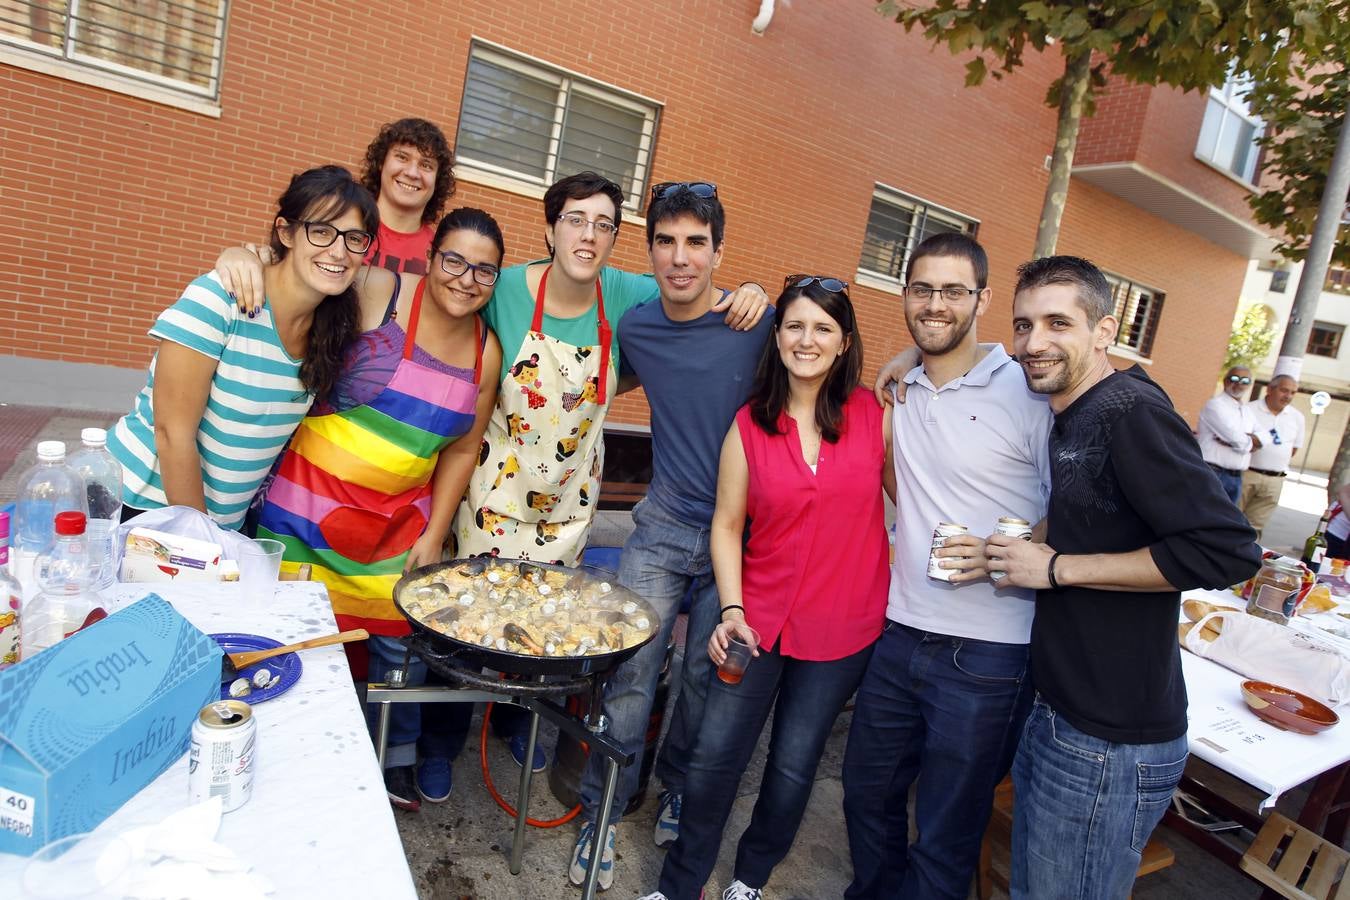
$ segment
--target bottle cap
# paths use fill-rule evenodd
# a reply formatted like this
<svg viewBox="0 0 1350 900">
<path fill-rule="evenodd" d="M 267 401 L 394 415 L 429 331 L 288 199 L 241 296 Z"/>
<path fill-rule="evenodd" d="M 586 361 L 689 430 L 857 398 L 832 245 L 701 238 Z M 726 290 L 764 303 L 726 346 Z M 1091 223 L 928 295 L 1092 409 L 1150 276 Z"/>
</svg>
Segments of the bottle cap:
<svg viewBox="0 0 1350 900">
<path fill-rule="evenodd" d="M 66 451 L 65 443 L 61 441 L 49 441 L 40 441 L 37 446 L 37 454 L 39 459 L 48 460 L 56 460 L 65 459 Z"/>
<path fill-rule="evenodd" d="M 107 433 L 105 429 L 93 427 L 86 428 L 81 431 L 81 440 L 85 445 L 100 446 L 98 447 L 106 446 L 107 438 Z"/>
<path fill-rule="evenodd" d="M 86 523 L 86 517 L 84 513 L 77 511 L 65 511 L 55 514 L 55 534 L 60 535 L 79 535 L 85 533 Z"/>
</svg>

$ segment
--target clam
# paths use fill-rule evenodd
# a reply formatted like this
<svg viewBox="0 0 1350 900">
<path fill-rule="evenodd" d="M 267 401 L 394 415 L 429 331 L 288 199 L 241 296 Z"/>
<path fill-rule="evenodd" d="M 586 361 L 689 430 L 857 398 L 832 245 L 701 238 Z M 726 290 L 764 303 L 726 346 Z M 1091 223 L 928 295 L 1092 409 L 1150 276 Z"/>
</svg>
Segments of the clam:
<svg viewBox="0 0 1350 900">
<path fill-rule="evenodd" d="M 229 691 L 230 696 L 237 699 L 246 696 L 252 692 L 252 686 L 248 679 L 242 677 L 237 679 L 230 684 Z"/>
</svg>

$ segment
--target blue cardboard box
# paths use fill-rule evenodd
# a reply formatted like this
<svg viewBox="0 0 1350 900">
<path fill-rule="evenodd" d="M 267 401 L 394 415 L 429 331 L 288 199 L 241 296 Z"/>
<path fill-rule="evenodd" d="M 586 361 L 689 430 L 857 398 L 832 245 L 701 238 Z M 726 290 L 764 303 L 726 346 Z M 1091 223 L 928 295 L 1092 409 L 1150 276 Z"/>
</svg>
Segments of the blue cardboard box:
<svg viewBox="0 0 1350 900">
<path fill-rule="evenodd" d="M 222 651 L 216 642 L 192 626 L 158 595 L 152 594 L 22 662 L 0 672 L 0 852 L 29 855 L 51 841 L 92 829 L 186 753 L 192 724 L 200 708 L 218 698 Z"/>
</svg>

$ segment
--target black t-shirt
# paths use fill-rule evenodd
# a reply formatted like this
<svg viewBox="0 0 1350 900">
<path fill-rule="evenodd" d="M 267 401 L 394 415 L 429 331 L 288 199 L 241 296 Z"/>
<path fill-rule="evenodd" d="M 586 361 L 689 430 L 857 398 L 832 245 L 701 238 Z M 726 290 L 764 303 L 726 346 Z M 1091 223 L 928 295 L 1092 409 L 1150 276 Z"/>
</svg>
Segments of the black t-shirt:
<svg viewBox="0 0 1350 900">
<path fill-rule="evenodd" d="M 1102 380 L 1057 416 L 1050 438 L 1052 490 L 1048 514 L 1048 544 L 1062 554 L 1122 553 L 1148 547 L 1159 570 L 1177 590 L 1153 593 L 1109 591 L 1078 587 L 1039 591 L 1030 647 L 1035 685 L 1052 707 L 1080 731 L 1118 743 L 1155 743 L 1175 739 L 1186 732 L 1186 699 L 1177 634 L 1180 590 L 1227 587 L 1251 576 L 1259 568 L 1260 552 L 1252 529 L 1224 492 L 1218 478 L 1204 462 L 1193 435 L 1162 390 L 1137 366 Z"/>
</svg>

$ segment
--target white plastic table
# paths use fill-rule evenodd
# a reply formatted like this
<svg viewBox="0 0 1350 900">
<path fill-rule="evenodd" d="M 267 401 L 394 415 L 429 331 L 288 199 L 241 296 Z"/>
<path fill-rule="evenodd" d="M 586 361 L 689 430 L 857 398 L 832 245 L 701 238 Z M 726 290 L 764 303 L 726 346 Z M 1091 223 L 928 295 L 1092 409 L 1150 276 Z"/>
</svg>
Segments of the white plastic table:
<svg viewBox="0 0 1350 900">
<path fill-rule="evenodd" d="M 301 680 L 284 694 L 254 707 L 258 725 L 257 767 L 252 798 L 241 808 L 225 815 L 217 838 L 276 886 L 275 897 L 343 897 L 416 898 L 416 891 L 341 645 L 304 651 Z M 106 593 L 115 610 L 153 591 L 168 601 L 201 631 L 252 633 L 291 643 L 337 631 L 325 587 L 315 582 L 278 582 L 269 596 L 258 596 L 233 583 L 118 585 Z M 187 754 L 100 825 L 95 834 L 114 833 L 158 822 L 189 804 Z M 0 886 L 18 884 L 25 858 L 0 853 Z"/>
</svg>

